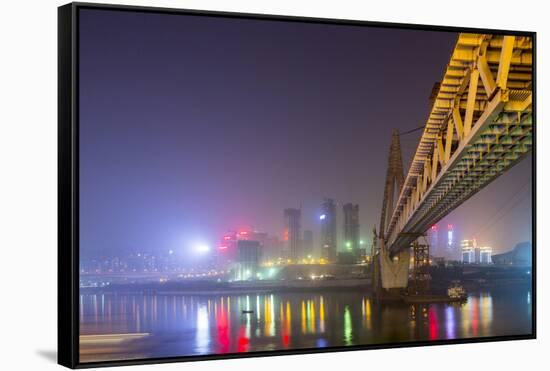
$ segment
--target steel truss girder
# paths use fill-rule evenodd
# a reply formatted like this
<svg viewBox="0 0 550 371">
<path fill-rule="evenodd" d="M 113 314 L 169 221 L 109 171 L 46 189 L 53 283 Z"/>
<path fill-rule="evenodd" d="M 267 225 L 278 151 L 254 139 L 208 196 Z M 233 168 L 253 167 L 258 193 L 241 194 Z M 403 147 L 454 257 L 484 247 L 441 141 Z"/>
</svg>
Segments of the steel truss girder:
<svg viewBox="0 0 550 371">
<path fill-rule="evenodd" d="M 443 81 L 453 81 L 457 89 L 440 88 L 415 155 L 385 233 L 387 245 L 392 253 L 409 246 L 414 240 L 413 236 L 422 233 L 463 202 L 519 161 L 532 149 L 532 118 L 531 113 L 532 99 L 531 62 L 532 43 L 529 38 L 504 36 L 460 34 Z M 469 50 L 469 63 L 464 63 L 465 50 Z"/>
</svg>

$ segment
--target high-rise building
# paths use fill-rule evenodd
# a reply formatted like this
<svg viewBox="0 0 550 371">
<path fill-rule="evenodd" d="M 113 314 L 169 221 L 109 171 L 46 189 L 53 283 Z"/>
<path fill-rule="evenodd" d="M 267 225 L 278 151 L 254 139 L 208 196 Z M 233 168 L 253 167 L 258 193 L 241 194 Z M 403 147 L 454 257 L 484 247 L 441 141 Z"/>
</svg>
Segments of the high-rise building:
<svg viewBox="0 0 550 371">
<path fill-rule="evenodd" d="M 311 259 L 313 255 L 313 232 L 310 230 L 304 230 L 303 235 L 303 252 L 304 258 Z"/>
<path fill-rule="evenodd" d="M 491 264 L 492 262 L 492 248 L 488 246 L 482 246 L 478 248 L 479 250 L 479 259 L 478 263 L 481 264 Z"/>
<path fill-rule="evenodd" d="M 258 240 L 258 236 L 254 235 L 251 228 L 242 228 L 238 230 L 230 230 L 223 235 L 219 243 L 217 250 L 217 264 L 220 269 L 232 269 L 234 265 L 238 260 L 239 255 L 237 243 L 241 240 L 250 240 L 248 239 Z"/>
<path fill-rule="evenodd" d="M 492 248 L 487 246 L 478 246 L 475 238 L 470 240 L 463 240 L 461 243 L 462 255 L 462 259 L 463 263 L 470 264 L 492 264 Z"/>
<path fill-rule="evenodd" d="M 256 279 L 257 277 L 260 260 L 261 250 L 259 241 L 247 240 L 244 239 L 237 242 L 238 254 L 238 265 L 237 269 L 235 273 L 235 279 L 240 280 L 245 280 Z"/>
<path fill-rule="evenodd" d="M 301 225 L 300 221 L 301 217 L 301 210 L 293 208 L 288 208 L 284 210 L 284 220 L 285 228 L 284 232 L 285 250 L 285 254 L 287 258 L 295 262 L 301 258 L 300 253 L 301 231 Z"/>
<path fill-rule="evenodd" d="M 472 240 L 462 240 L 461 244 L 462 258 L 462 262 L 466 264 L 474 264 L 476 259 L 475 258 L 475 250 L 477 246 L 477 243 L 475 239 L 470 239 Z"/>
<path fill-rule="evenodd" d="M 343 207 L 344 221 L 344 243 L 346 250 L 351 253 L 357 258 L 359 257 L 359 214 L 359 205 L 350 203 L 346 203 Z"/>
<path fill-rule="evenodd" d="M 238 257 L 238 253 L 237 246 L 238 235 L 236 231 L 229 231 L 223 235 L 218 246 L 217 253 L 217 264 L 219 268 L 224 269 L 230 269 L 233 263 L 235 263 Z"/>
<path fill-rule="evenodd" d="M 430 248 L 430 253 L 435 256 L 441 257 L 442 255 L 440 249 L 439 250 L 438 226 L 434 224 L 435 225 L 432 225 L 428 233 L 429 234 Z"/>
<path fill-rule="evenodd" d="M 321 206 L 321 213 L 320 217 L 321 227 L 321 258 L 328 262 L 335 262 L 336 260 L 337 242 L 336 207 L 334 200 L 326 198 Z"/>
<path fill-rule="evenodd" d="M 447 229 L 447 248 L 450 255 L 453 255 L 454 245 L 454 233 L 453 226 L 452 224 L 448 224 Z"/>
</svg>

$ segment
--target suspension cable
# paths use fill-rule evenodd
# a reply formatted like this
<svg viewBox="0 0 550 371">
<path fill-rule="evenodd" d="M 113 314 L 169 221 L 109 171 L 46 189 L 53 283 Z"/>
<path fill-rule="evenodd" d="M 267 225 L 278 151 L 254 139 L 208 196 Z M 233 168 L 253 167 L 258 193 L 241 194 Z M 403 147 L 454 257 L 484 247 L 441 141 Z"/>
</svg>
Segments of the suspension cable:
<svg viewBox="0 0 550 371">
<path fill-rule="evenodd" d="M 416 128 L 406 131 L 402 133 L 399 133 L 399 136 L 401 136 L 412 133 L 425 128 L 425 125 L 421 126 L 420 126 Z"/>
</svg>

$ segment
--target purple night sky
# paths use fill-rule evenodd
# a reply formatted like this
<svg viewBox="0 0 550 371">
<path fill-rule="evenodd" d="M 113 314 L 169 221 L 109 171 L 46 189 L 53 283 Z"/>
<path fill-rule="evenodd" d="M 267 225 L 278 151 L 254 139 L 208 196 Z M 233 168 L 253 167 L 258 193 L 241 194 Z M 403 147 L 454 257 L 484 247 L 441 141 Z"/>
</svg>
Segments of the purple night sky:
<svg viewBox="0 0 550 371">
<path fill-rule="evenodd" d="M 324 197 L 334 198 L 339 205 L 338 229 L 342 229 L 341 204 L 351 201 L 360 205 L 361 238 L 370 241 L 372 227 L 378 224 L 392 127 L 404 132 L 424 124 L 429 113 L 429 97 L 433 84 L 441 78 L 458 34 L 454 33 L 365 27 L 84 9 L 80 14 L 80 247 L 83 256 L 134 251 L 184 249 L 197 240 L 214 245 L 225 230 L 248 225 L 281 237 L 283 226 L 283 208 L 303 206 L 302 229 L 312 229 L 317 247 L 319 207 Z M 441 225 L 454 224 L 458 238 L 476 236 L 479 242 L 499 252 L 511 249 L 518 241 L 531 241 L 531 156 L 444 219 Z M 418 142 L 420 131 L 401 137 L 406 170 Z"/>
</svg>

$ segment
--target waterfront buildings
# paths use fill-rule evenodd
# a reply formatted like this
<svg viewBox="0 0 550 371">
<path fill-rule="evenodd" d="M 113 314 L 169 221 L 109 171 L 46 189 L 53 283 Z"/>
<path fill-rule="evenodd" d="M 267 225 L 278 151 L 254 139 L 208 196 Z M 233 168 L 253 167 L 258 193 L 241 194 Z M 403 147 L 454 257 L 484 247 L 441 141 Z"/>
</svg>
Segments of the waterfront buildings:
<svg viewBox="0 0 550 371">
<path fill-rule="evenodd" d="M 466 239 L 461 241 L 462 261 L 463 263 L 468 264 L 473 264 L 475 261 L 475 250 L 477 243 L 475 239 L 466 240 L 468 239 Z"/>
<path fill-rule="evenodd" d="M 488 264 L 492 263 L 492 248 L 488 246 L 478 246 L 476 239 L 465 239 L 467 240 L 462 240 L 461 244 L 462 258 L 462 262 L 466 264 Z"/>
<path fill-rule="evenodd" d="M 237 265 L 235 271 L 235 280 L 245 280 L 256 279 L 259 272 L 259 267 L 261 255 L 261 247 L 259 241 L 247 240 L 241 240 L 237 241 L 238 257 Z"/>
<path fill-rule="evenodd" d="M 477 255 L 479 258 L 478 263 L 481 264 L 488 264 L 492 263 L 492 248 L 488 246 L 482 246 L 478 248 L 478 252 Z"/>
</svg>

